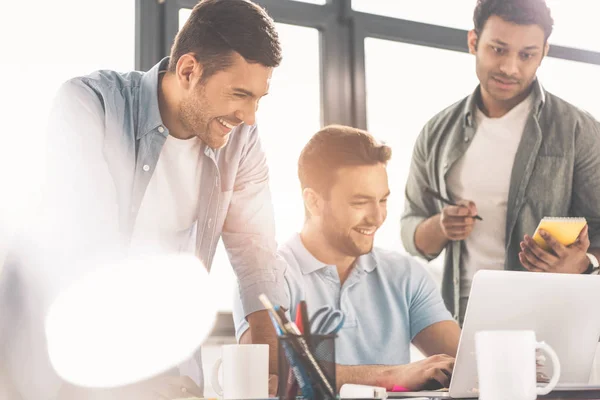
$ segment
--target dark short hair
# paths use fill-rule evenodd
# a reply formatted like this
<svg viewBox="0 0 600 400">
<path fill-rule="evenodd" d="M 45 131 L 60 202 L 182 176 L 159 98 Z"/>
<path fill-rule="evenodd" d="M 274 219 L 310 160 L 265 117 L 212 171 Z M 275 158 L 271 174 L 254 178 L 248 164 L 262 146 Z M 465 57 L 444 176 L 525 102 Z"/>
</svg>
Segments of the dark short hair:
<svg viewBox="0 0 600 400">
<path fill-rule="evenodd" d="M 206 80 L 215 73 L 231 66 L 233 51 L 238 53 L 249 63 L 259 63 L 267 67 L 277 67 L 282 59 L 280 42 L 273 19 L 259 6 L 249 0 L 201 0 L 193 9 L 189 18 L 177 35 L 172 46 L 168 70 L 174 73 L 179 58 L 188 53 L 193 53 L 197 61 L 203 65 L 203 71 L 202 80 Z"/>
<path fill-rule="evenodd" d="M 544 0 L 477 0 L 473 18 L 475 31 L 479 37 L 487 21 L 492 15 L 498 16 L 504 20 L 510 22 L 520 25 L 538 25 L 543 29 L 546 42 L 552 32 L 554 21 L 551 15 L 551 11 Z"/>
<path fill-rule="evenodd" d="M 329 125 L 315 134 L 304 147 L 298 160 L 298 175 L 302 189 L 311 188 L 327 198 L 330 189 L 335 183 L 336 173 L 338 169 L 351 166 L 374 165 L 380 163 L 387 164 L 391 157 L 391 147 L 378 142 L 372 135 L 365 131 L 347 126 L 337 125 Z"/>
</svg>

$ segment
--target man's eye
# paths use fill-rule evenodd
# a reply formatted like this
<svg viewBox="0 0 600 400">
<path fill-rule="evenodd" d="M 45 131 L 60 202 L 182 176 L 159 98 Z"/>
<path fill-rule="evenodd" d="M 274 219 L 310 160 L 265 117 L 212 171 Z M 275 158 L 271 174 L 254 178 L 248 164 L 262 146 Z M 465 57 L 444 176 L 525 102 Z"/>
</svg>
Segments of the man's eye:
<svg viewBox="0 0 600 400">
<path fill-rule="evenodd" d="M 499 47 L 492 46 L 492 49 L 498 54 L 502 54 L 504 53 L 504 49 Z"/>
</svg>

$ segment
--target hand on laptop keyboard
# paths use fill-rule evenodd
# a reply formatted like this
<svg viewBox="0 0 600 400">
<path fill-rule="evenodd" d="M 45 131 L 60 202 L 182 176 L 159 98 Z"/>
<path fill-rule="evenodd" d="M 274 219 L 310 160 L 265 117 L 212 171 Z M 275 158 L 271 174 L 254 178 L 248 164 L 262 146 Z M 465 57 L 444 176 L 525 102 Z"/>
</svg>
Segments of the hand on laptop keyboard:
<svg viewBox="0 0 600 400">
<path fill-rule="evenodd" d="M 427 389 L 432 390 L 448 387 L 454 366 L 455 359 L 447 355 L 435 355 L 420 361 L 398 366 L 392 367 L 382 376 L 381 386 L 388 388 L 395 386 L 401 386 L 411 391 L 415 391 Z"/>
</svg>

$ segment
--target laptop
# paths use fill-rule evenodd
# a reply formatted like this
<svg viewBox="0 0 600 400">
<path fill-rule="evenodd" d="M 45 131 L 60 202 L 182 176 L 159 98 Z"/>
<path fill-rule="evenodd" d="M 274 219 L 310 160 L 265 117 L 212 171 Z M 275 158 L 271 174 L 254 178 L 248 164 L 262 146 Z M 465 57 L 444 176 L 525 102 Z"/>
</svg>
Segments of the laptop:
<svg viewBox="0 0 600 400">
<path fill-rule="evenodd" d="M 561 364 L 561 376 L 554 392 L 593 391 L 600 395 L 600 385 L 588 385 L 600 333 L 600 312 L 596 305 L 600 303 L 600 275 L 585 275 L 482 270 L 476 273 L 473 281 L 450 386 L 448 391 L 388 392 L 388 398 L 428 397 L 433 398 L 477 398 L 477 370 L 474 339 L 475 333 L 482 330 L 534 330 L 538 341 L 545 341 L 556 351 Z"/>
</svg>

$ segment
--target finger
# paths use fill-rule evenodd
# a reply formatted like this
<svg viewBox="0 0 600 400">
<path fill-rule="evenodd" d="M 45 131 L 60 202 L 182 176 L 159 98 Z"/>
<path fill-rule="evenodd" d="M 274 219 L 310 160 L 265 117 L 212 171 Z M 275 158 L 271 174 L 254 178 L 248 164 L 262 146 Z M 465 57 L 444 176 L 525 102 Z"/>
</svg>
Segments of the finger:
<svg viewBox="0 0 600 400">
<path fill-rule="evenodd" d="M 522 248 L 522 252 L 525 256 L 528 261 L 536 267 L 548 271 L 553 267 L 551 266 L 555 264 L 547 263 L 541 259 L 534 253 L 533 252 L 531 248 L 526 245 L 525 245 L 520 248 Z"/>
<path fill-rule="evenodd" d="M 566 247 L 564 246 L 553 237 L 549 233 L 544 230 L 540 230 L 540 234 L 545 241 L 559 258 L 563 257 L 566 252 Z"/>
<path fill-rule="evenodd" d="M 583 248 L 587 251 L 590 245 L 588 230 L 588 225 L 586 224 L 579 234 L 576 242 L 579 247 Z"/>
<path fill-rule="evenodd" d="M 471 217 L 446 217 L 442 222 L 443 225 L 447 227 L 460 227 L 473 226 L 474 224 L 474 219 Z"/>
<path fill-rule="evenodd" d="M 449 240 L 456 241 L 464 240 L 468 237 L 468 233 L 465 231 L 462 231 L 458 232 L 448 233 L 447 236 Z"/>
<path fill-rule="evenodd" d="M 446 206 L 444 210 L 446 214 L 446 215 L 453 216 L 460 216 L 464 217 L 469 215 L 469 208 L 465 206 Z"/>
<path fill-rule="evenodd" d="M 532 272 L 547 272 L 543 270 L 530 263 L 525 256 L 524 252 L 520 252 L 518 256 L 520 261 L 523 266 L 523 267 Z"/>
<path fill-rule="evenodd" d="M 443 388 L 447 388 L 449 385 L 450 381 L 450 377 L 441 370 L 441 369 L 436 368 L 432 370 L 431 378 L 438 382 L 442 385 Z"/>
<path fill-rule="evenodd" d="M 526 252 L 526 254 L 532 254 L 538 259 L 545 264 L 549 266 L 555 265 L 559 260 L 555 255 L 541 248 L 533 239 L 526 235 L 524 241 L 520 245 L 522 250 Z"/>
<path fill-rule="evenodd" d="M 277 392 L 278 386 L 278 376 L 276 375 L 269 375 L 268 385 L 269 389 L 269 393 L 271 397 L 275 397 Z"/>
<path fill-rule="evenodd" d="M 477 209 L 476 205 L 473 201 L 467 200 L 460 200 L 457 204 L 461 206 L 465 207 L 468 209 L 469 213 L 468 215 L 474 216 L 477 215 Z"/>
</svg>

